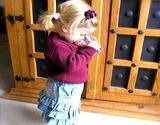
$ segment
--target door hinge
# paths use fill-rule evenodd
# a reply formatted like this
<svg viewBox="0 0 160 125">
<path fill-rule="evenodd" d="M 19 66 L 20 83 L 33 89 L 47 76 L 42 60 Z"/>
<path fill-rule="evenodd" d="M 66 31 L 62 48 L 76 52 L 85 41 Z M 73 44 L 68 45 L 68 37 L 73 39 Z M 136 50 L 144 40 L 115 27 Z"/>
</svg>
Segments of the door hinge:
<svg viewBox="0 0 160 125">
<path fill-rule="evenodd" d="M 15 77 L 16 82 L 17 81 L 21 81 L 21 76 L 20 78 L 17 74 Z"/>
<path fill-rule="evenodd" d="M 35 81 L 35 78 L 31 77 L 21 77 L 17 75 L 15 77 L 16 82 L 17 81 L 21 81 L 26 82 Z"/>
<path fill-rule="evenodd" d="M 16 15 L 10 15 L 10 13 L 7 17 L 8 21 L 13 24 L 17 21 L 21 22 L 24 21 L 24 16 L 22 15 L 14 16 Z"/>
</svg>

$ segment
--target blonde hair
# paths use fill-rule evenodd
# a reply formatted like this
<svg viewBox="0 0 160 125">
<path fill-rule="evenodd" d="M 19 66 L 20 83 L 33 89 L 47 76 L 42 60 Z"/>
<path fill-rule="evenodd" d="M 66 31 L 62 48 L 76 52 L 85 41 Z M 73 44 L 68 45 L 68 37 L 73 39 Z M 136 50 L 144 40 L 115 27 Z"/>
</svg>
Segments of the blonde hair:
<svg viewBox="0 0 160 125">
<path fill-rule="evenodd" d="M 74 32 L 75 29 L 79 26 L 89 28 L 96 28 L 98 22 L 96 17 L 89 19 L 85 19 L 85 17 L 84 13 L 87 11 L 92 9 L 85 1 L 81 0 L 68 0 L 68 1 L 61 4 L 60 7 L 60 13 L 59 18 L 55 19 L 54 14 L 46 14 L 48 13 L 43 14 L 40 18 L 40 22 L 44 27 L 45 29 L 50 30 L 59 30 L 60 26 L 64 25 L 69 32 Z"/>
</svg>

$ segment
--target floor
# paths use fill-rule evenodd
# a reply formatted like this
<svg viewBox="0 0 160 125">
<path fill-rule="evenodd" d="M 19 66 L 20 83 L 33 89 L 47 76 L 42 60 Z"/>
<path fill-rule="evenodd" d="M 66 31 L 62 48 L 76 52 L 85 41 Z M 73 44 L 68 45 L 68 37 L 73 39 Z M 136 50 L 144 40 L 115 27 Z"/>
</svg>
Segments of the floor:
<svg viewBox="0 0 160 125">
<path fill-rule="evenodd" d="M 37 109 L 37 105 L 35 104 L 21 102 L 9 100 L 1 99 L 0 97 L 0 125 L 47 125 L 41 119 L 40 115 L 41 115 L 40 111 Z M 160 125 L 160 122 L 144 120 L 142 120 L 131 118 L 115 116 L 99 114 L 97 113 L 81 112 L 81 113 L 78 119 L 77 120 L 77 124 L 75 125 L 119 125 L 117 124 L 126 125 Z"/>
</svg>

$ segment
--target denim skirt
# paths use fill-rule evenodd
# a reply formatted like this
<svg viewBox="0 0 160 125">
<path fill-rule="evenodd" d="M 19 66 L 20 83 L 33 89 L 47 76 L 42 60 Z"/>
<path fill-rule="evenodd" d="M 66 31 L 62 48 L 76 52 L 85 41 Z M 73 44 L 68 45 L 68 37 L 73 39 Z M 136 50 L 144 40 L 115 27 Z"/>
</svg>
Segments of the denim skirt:
<svg viewBox="0 0 160 125">
<path fill-rule="evenodd" d="M 84 84 L 82 83 L 76 84 L 78 83 L 66 83 L 60 82 L 51 78 L 48 78 L 48 80 L 46 84 L 46 88 L 40 92 L 38 102 L 38 107 L 42 112 L 42 119 L 48 122 L 48 125 L 70 125 L 74 124 L 76 118 L 80 113 L 80 109 L 81 101 L 80 103 L 81 95 L 83 90 Z"/>
</svg>

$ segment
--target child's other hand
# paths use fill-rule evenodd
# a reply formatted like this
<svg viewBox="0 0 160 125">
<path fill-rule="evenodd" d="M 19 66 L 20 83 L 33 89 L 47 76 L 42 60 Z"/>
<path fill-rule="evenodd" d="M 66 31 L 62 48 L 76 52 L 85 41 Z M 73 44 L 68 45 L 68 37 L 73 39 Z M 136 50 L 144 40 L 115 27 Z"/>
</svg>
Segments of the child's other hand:
<svg viewBox="0 0 160 125">
<path fill-rule="evenodd" d="M 89 42 L 87 46 L 89 46 L 95 49 L 99 52 L 101 52 L 102 51 L 101 46 L 97 41 L 91 41 L 90 44 Z"/>
<path fill-rule="evenodd" d="M 101 46 L 97 40 L 96 37 L 92 36 L 86 36 L 86 41 L 88 41 L 87 44 L 87 46 L 89 46 L 95 49 L 99 52 L 101 52 L 102 51 Z"/>
</svg>

